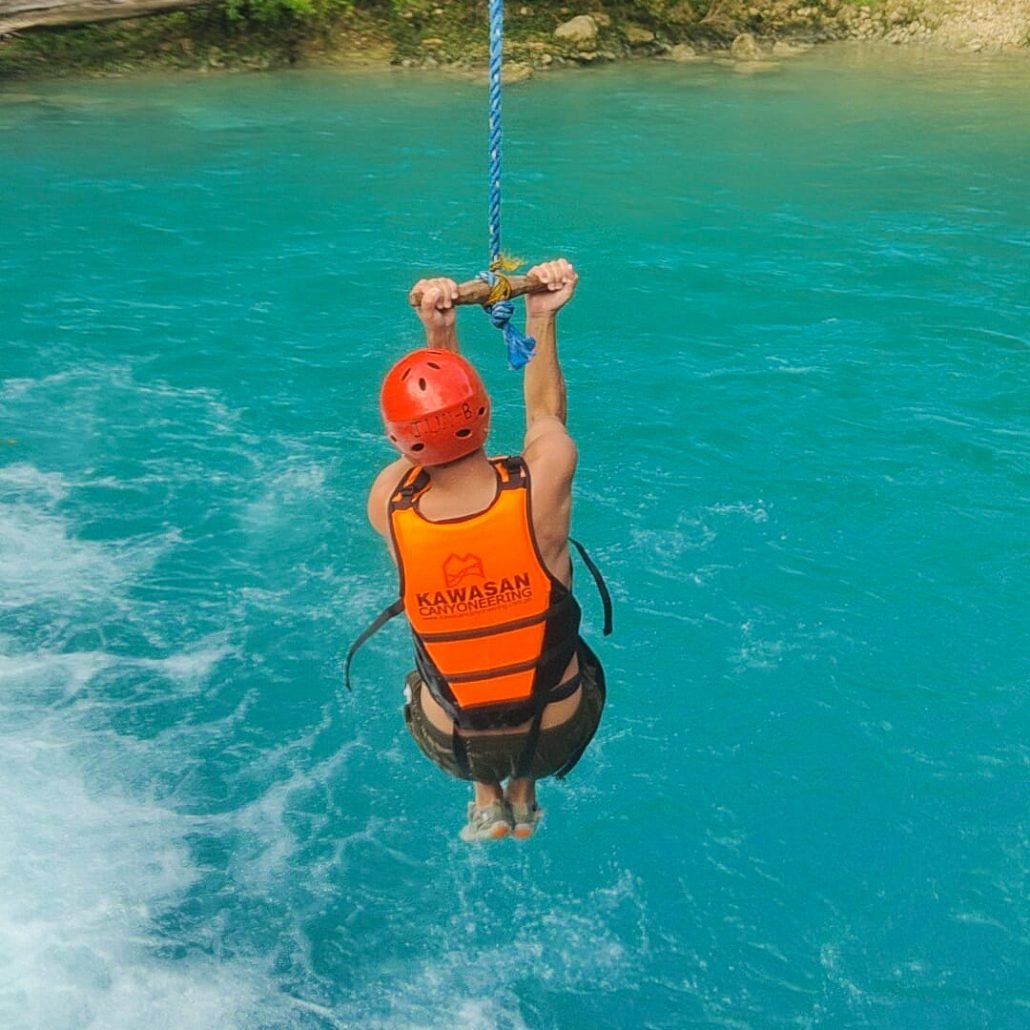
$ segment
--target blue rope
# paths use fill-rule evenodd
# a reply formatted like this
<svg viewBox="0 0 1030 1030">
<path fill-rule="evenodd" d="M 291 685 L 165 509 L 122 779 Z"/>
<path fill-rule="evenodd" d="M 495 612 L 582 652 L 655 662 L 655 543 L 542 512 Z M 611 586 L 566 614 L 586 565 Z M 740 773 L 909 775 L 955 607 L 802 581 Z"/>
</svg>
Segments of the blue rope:
<svg viewBox="0 0 1030 1030">
<path fill-rule="evenodd" d="M 490 0 L 489 12 L 490 24 L 489 89 L 489 215 L 490 267 L 495 270 L 501 259 L 501 220 L 500 215 L 501 193 L 502 137 L 502 121 L 501 117 L 502 93 L 503 37 L 504 9 L 503 0 Z"/>
<path fill-rule="evenodd" d="M 481 273 L 479 277 L 491 285 L 492 291 L 499 293 L 499 299 L 484 305 L 493 326 L 502 330 L 507 347 L 509 366 L 517 371 L 527 364 L 535 348 L 535 340 L 522 334 L 510 323 L 515 307 L 505 294 L 505 289 L 495 290 L 499 283 L 504 288 L 507 281 L 499 273 L 504 265 L 501 248 L 501 158 L 502 154 L 501 83 L 503 59 L 503 37 L 504 7 L 503 0 L 490 0 L 489 10 L 490 26 L 489 91 L 489 234 L 490 262 L 489 271 Z"/>
</svg>

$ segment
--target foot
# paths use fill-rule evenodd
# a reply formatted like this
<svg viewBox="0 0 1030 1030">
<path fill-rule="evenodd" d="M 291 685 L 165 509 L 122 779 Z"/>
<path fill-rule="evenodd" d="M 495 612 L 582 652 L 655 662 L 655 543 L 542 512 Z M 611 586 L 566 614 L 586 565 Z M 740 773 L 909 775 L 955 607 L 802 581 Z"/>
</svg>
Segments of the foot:
<svg viewBox="0 0 1030 1030">
<path fill-rule="evenodd" d="M 460 831 L 460 839 L 468 843 L 501 839 L 509 835 L 512 829 L 512 820 L 511 811 L 505 802 L 498 800 L 483 808 L 478 807 L 473 801 L 468 804 L 468 822 Z"/>
<path fill-rule="evenodd" d="M 513 802 L 510 807 L 512 818 L 512 835 L 517 839 L 523 840 L 532 836 L 535 832 L 537 826 L 543 816 L 543 811 L 535 801 L 526 803 Z"/>
</svg>

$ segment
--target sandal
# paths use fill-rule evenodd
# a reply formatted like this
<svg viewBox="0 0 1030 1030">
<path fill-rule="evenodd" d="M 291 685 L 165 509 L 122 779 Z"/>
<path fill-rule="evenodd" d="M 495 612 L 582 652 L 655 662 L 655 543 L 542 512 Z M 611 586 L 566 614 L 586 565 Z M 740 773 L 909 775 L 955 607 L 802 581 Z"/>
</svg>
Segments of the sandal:
<svg viewBox="0 0 1030 1030">
<path fill-rule="evenodd" d="M 474 801 L 468 804 L 468 822 L 459 832 L 460 840 L 469 843 L 502 839 L 512 831 L 512 816 L 511 811 L 506 802 L 498 800 L 483 808 L 477 807 Z"/>
<path fill-rule="evenodd" d="M 528 804 L 515 803 L 511 804 L 510 809 L 513 823 L 512 834 L 516 839 L 523 840 L 533 836 L 537 826 L 545 813 L 535 801 Z"/>
</svg>

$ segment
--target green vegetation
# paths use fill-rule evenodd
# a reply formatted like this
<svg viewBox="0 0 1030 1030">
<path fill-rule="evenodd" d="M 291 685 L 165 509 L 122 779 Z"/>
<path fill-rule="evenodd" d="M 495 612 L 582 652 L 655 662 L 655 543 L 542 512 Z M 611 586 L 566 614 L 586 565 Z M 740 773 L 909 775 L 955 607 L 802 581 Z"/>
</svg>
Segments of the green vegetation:
<svg viewBox="0 0 1030 1030">
<path fill-rule="evenodd" d="M 81 74 L 119 75 L 145 69 L 261 69 L 289 65 L 333 44 L 327 34 L 335 19 L 327 6 L 339 4 L 342 14 L 348 13 L 350 5 L 337 0 L 231 0 L 181 12 L 62 28 L 41 28 L 22 32 L 0 44 L 0 77 Z M 362 38 L 375 54 L 376 43 Z"/>
<path fill-rule="evenodd" d="M 408 65 L 481 67 L 488 53 L 488 0 L 214 0 L 210 4 L 182 12 L 74 27 L 29 29 L 0 43 L 0 77 L 77 74 L 122 75 L 145 69 L 265 69 L 306 61 L 389 60 Z M 682 42 L 701 50 L 726 47 L 738 31 L 750 31 L 767 38 L 829 39 L 846 33 L 834 19 L 854 6 L 879 7 L 889 0 L 567 0 L 562 7 L 548 0 L 506 0 L 506 58 L 529 65 L 600 60 L 661 53 Z M 585 48 L 553 38 L 557 25 L 581 12 L 591 14 L 600 26 L 596 47 Z"/>
<path fill-rule="evenodd" d="M 305 21 L 321 24 L 329 23 L 336 15 L 350 13 L 355 5 L 349 0 L 224 0 L 224 9 L 227 19 L 232 23 L 251 22 L 263 25 L 274 24 L 278 22 Z"/>
</svg>

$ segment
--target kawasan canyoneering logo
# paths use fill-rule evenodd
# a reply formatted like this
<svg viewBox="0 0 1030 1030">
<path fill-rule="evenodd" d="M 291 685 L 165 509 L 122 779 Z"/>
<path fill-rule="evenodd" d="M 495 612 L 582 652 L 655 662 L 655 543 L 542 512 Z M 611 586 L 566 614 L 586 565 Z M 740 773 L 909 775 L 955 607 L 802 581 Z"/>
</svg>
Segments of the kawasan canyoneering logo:
<svg viewBox="0 0 1030 1030">
<path fill-rule="evenodd" d="M 478 554 L 469 553 L 461 555 L 451 552 L 441 566 L 444 589 L 416 591 L 416 602 L 421 616 L 434 617 L 473 613 L 484 609 L 517 605 L 530 600 L 533 596 L 530 571 L 526 570 L 491 578 L 487 577 L 482 558 Z"/>
<path fill-rule="evenodd" d="M 485 579 L 482 559 L 477 555 L 473 554 L 459 555 L 451 553 L 444 562 L 442 567 L 445 586 L 451 588 L 459 585 L 465 579 L 472 576 Z"/>
</svg>

